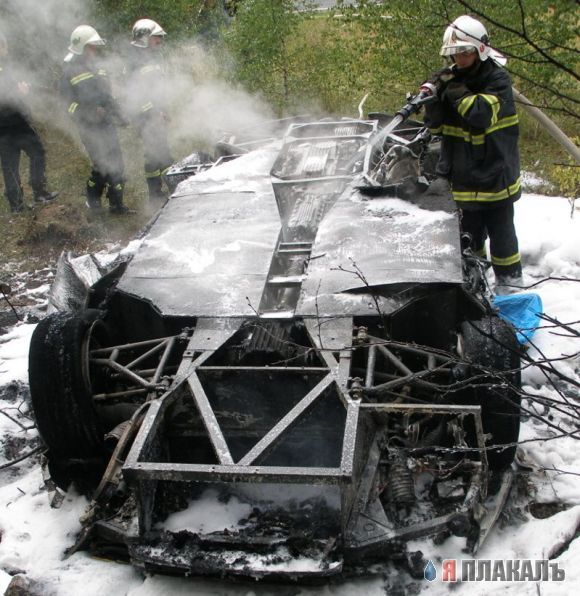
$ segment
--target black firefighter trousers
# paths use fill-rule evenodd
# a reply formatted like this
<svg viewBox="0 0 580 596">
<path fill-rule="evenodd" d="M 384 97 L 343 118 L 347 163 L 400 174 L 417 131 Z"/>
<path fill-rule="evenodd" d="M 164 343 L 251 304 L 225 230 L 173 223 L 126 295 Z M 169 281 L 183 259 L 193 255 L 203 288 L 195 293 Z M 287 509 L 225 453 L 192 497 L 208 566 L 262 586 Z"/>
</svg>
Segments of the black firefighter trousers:
<svg viewBox="0 0 580 596">
<path fill-rule="evenodd" d="M 30 125 L 0 129 L 0 157 L 4 179 L 6 196 L 13 212 L 19 212 L 24 208 L 22 187 L 20 175 L 20 162 L 22 151 L 29 157 L 29 181 L 35 196 L 41 195 L 45 190 L 45 175 L 46 161 L 44 148 L 38 135 Z"/>
<path fill-rule="evenodd" d="M 167 199 L 162 190 L 162 181 L 164 181 L 170 193 L 174 191 L 175 187 L 165 174 L 174 161 L 169 147 L 167 125 L 161 113 L 153 112 L 142 116 L 138 121 L 137 125 L 143 144 L 145 161 L 144 168 L 150 201 L 155 203 Z"/>
<path fill-rule="evenodd" d="M 473 251 L 479 256 L 486 257 L 485 241 L 489 236 L 492 267 L 496 276 L 496 280 L 503 281 L 522 276 L 521 258 L 519 252 L 518 241 L 514 224 L 514 209 L 513 202 L 501 201 L 498 205 L 477 210 L 461 209 L 461 227 L 463 232 L 471 235 Z"/>
<path fill-rule="evenodd" d="M 111 123 L 103 123 L 93 126 L 79 126 L 79 134 L 91 162 L 92 170 L 87 183 L 87 195 L 88 207 L 97 208 L 101 206 L 101 197 L 106 186 L 106 195 L 109 201 L 110 207 L 115 208 L 122 206 L 123 202 L 124 180 L 124 163 L 116 126 Z"/>
</svg>

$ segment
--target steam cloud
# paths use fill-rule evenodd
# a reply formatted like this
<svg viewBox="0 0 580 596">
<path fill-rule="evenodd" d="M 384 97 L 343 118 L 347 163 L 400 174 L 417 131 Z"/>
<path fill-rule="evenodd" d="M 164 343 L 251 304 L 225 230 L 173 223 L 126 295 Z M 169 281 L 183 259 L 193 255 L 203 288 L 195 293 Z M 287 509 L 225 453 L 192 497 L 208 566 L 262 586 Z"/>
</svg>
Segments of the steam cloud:
<svg viewBox="0 0 580 596">
<path fill-rule="evenodd" d="M 130 30 L 122 37 L 113 37 L 90 18 L 90 3 L 86 0 L 2 0 L 3 5 L 0 11 L 0 30 L 7 39 L 12 66 L 16 66 L 17 79 L 31 83 L 32 91 L 27 99 L 32 109 L 35 120 L 47 126 L 49 132 L 55 128 L 63 129 L 78 141 L 75 131 L 57 95 L 57 82 L 72 30 L 80 24 L 93 24 L 108 43 L 102 58 L 112 80 L 114 93 L 123 105 L 132 102 L 123 83 L 123 55 L 130 42 Z M 176 141 L 195 140 L 199 145 L 211 146 L 221 137 L 223 132 L 234 135 L 273 117 L 271 109 L 257 98 L 225 82 L 224 67 L 214 55 L 195 40 L 189 40 L 178 45 L 171 41 L 172 32 L 168 29 L 164 54 L 168 73 L 165 88 L 167 103 L 170 107 L 170 136 Z M 143 14 L 135 14 L 134 20 L 148 16 Z M 174 155 L 178 160 L 185 155 Z"/>
</svg>

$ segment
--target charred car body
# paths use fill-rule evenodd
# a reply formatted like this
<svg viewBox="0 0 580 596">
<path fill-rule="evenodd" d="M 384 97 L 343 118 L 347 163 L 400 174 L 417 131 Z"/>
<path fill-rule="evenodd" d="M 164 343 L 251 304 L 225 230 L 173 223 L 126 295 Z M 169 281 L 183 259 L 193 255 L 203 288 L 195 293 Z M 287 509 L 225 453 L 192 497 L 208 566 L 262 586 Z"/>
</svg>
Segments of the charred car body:
<svg viewBox="0 0 580 596">
<path fill-rule="evenodd" d="M 102 271 L 92 264 L 95 282 L 64 283 L 65 270 L 74 273 L 75 261 L 63 260 L 57 279 L 61 309 L 39 323 L 30 347 L 30 385 L 38 427 L 45 442 L 51 476 L 62 487 L 72 481 L 94 492 L 76 548 L 89 547 L 102 554 L 126 557 L 143 568 L 174 573 L 296 578 L 315 578 L 366 569 L 369 565 L 407 556 L 405 542 L 421 536 L 464 535 L 468 550 L 475 551 L 490 529 L 507 494 L 519 427 L 519 354 L 513 328 L 498 318 L 486 298 L 480 262 L 461 243 L 457 215 L 449 193 L 424 192 L 434 145 L 419 124 L 407 123 L 404 108 L 398 117 L 291 123 L 282 141 L 184 182 L 151 225 L 134 256 Z M 192 510 L 209 495 L 223 504 L 244 504 L 244 518 L 208 531 L 169 523 L 178 514 Z M 67 300 L 80 287 L 89 287 L 82 300 Z"/>
</svg>

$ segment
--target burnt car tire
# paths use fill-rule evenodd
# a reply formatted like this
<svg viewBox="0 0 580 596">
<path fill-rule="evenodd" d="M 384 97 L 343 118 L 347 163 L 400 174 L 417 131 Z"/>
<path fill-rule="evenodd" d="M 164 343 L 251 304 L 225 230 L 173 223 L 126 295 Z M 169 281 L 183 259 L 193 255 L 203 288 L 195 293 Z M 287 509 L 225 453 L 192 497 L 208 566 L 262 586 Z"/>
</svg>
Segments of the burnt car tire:
<svg viewBox="0 0 580 596">
<path fill-rule="evenodd" d="M 520 347 L 512 326 L 497 316 L 493 316 L 478 320 L 463 322 L 461 329 L 463 348 L 463 357 L 472 363 L 471 375 L 479 376 L 474 387 L 469 388 L 468 403 L 481 406 L 483 431 L 492 434 L 491 444 L 504 445 L 516 443 L 519 437 L 521 396 L 517 390 L 521 385 L 520 360 Z M 513 445 L 509 447 L 488 450 L 487 455 L 490 468 L 497 471 L 503 470 L 511 464 L 515 456 L 517 446 Z M 498 371 L 498 375 L 481 376 L 485 370 Z"/>
<path fill-rule="evenodd" d="M 74 478 L 74 474 L 65 474 L 63 469 L 78 466 L 78 461 L 84 461 L 87 468 L 100 468 L 103 460 L 103 435 L 93 400 L 90 381 L 88 353 L 91 337 L 104 333 L 102 322 L 98 319 L 102 313 L 97 310 L 87 310 L 80 314 L 58 313 L 49 315 L 39 323 L 32 336 L 29 354 L 29 375 L 31 399 L 39 432 L 47 447 L 51 474 L 58 485 L 66 485 Z"/>
</svg>

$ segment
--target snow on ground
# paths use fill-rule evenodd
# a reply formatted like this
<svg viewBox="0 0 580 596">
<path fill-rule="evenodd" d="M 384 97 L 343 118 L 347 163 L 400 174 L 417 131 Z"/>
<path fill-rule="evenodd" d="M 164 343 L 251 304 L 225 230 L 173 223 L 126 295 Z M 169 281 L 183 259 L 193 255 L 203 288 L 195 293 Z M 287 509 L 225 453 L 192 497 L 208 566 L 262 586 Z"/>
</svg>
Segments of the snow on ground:
<svg viewBox="0 0 580 596">
<path fill-rule="evenodd" d="M 521 173 L 522 181 L 522 187 L 525 191 L 530 192 L 542 192 L 542 188 L 544 192 L 554 192 L 554 185 L 544 179 L 539 177 L 533 173 L 528 171 L 523 170 Z"/>
<path fill-rule="evenodd" d="M 0 337 L 0 387 L 14 381 L 28 382 L 28 363 L 27 361 L 29 342 L 36 325 L 28 324 L 22 324 L 15 327 L 8 333 Z"/>
<path fill-rule="evenodd" d="M 79 518 L 87 504 L 85 499 L 70 492 L 59 509 L 51 509 L 36 456 L 17 465 L 0 471 L 0 593 L 4 590 L 15 573 L 22 573 L 42 584 L 42 593 L 60 596 L 123 595 L 132 596 L 254 594 L 333 595 L 362 594 L 373 596 L 385 593 L 386 586 L 384 577 L 344 581 L 317 588 L 273 586 L 266 584 L 233 584 L 223 581 L 158 576 L 144 577 L 130 566 L 91 558 L 87 553 L 78 553 L 67 559 L 63 554 L 80 528 Z M 497 590 L 509 595 L 567 595 L 580 592 L 580 539 L 573 540 L 580 523 L 580 442 L 570 437 L 551 439 L 557 433 L 531 417 L 523 422 L 520 438 L 523 442 L 518 457 L 522 465 L 517 491 L 513 491 L 502 518 L 477 556 L 483 559 L 527 558 L 539 559 L 553 557 L 566 572 L 566 581 L 559 583 L 456 584 L 452 592 L 463 594 L 489 594 Z M 548 277 L 580 279 L 580 213 L 577 208 L 573 219 L 568 200 L 527 193 L 516 205 L 516 222 L 525 269 L 525 284 L 531 285 Z M 0 454 L 0 464 L 12 459 L 16 438 L 23 443 L 21 453 L 37 444 L 36 430 L 27 429 L 31 422 L 26 401 L 27 351 L 34 325 L 20 322 L 0 337 L 0 409 L 12 417 L 0 416 L 0 432 L 3 450 Z M 553 278 L 530 289 L 541 296 L 546 314 L 579 330 L 580 316 L 580 283 Z M 530 353 L 534 358 L 567 356 L 557 366 L 562 373 L 577 379 L 580 367 L 578 338 L 561 336 L 561 329 L 546 328 L 537 331 Z M 245 511 L 243 503 L 212 504 L 206 497 L 203 513 L 187 511 L 175 523 L 187 526 L 205 524 L 227 526 L 235 525 Z M 444 557 L 462 559 L 462 539 L 452 538 L 437 547 L 429 540 L 418 541 L 413 546 L 438 565 Z M 525 389 L 530 393 L 562 401 L 563 397 L 547 385 L 538 368 L 527 368 L 523 375 Z M 404 592 L 437 595 L 450 592 L 449 584 L 416 580 Z M 563 429 L 577 430 L 555 409 L 551 414 L 552 422 Z M 543 503 L 548 509 L 536 519 L 530 511 L 530 503 Z M 544 414 L 541 405 L 529 402 L 524 406 Z M 247 167 L 242 158 L 229 164 L 230 168 Z M 36 301 L 47 288 L 43 285 L 33 294 Z M 207 182 L 215 182 L 217 172 L 206 174 Z M 578 401 L 578 396 L 567 393 L 564 398 Z M 264 152 L 262 159 L 266 163 L 272 155 Z"/>
</svg>

